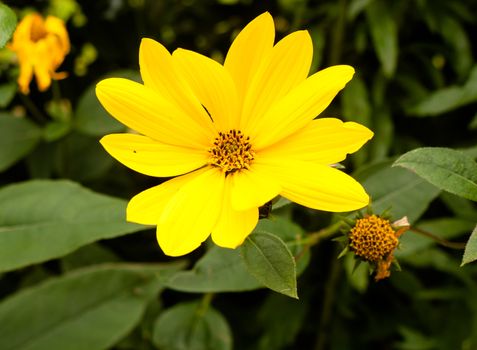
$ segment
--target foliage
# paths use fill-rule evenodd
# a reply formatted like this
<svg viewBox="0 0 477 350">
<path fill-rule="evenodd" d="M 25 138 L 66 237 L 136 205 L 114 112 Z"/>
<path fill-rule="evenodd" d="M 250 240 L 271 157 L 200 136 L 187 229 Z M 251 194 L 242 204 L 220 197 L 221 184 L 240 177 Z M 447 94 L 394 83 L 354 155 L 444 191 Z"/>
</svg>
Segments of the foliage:
<svg viewBox="0 0 477 350">
<path fill-rule="evenodd" d="M 0 2 L 0 48 L 8 43 L 18 19 L 32 10 L 61 17 L 66 23 L 73 48 L 60 68 L 69 75 L 41 93 L 32 82 L 30 95 L 17 92 L 18 63 L 8 48 L 0 49 L 0 341 L 0 349 L 258 349 L 477 349 L 477 204 L 477 82 L 476 45 L 472 36 L 477 28 L 477 1 L 434 1 L 344 0 L 334 1 L 278 0 L 274 1 L 230 0 L 27 1 Z M 179 46 L 197 51 L 221 61 L 236 31 L 265 10 L 273 13 L 279 38 L 296 29 L 309 29 L 314 45 L 313 71 L 335 64 L 351 64 L 358 73 L 323 115 L 366 124 L 376 134 L 370 143 L 343 163 L 346 171 L 363 184 L 372 199 L 371 210 L 379 215 L 385 211 L 396 221 L 406 215 L 412 228 L 400 237 L 400 247 L 395 253 L 402 271 L 393 270 L 389 279 L 375 283 L 362 265 L 356 266 L 351 254 L 337 260 L 341 246 L 329 238 L 336 237 L 343 221 L 351 222 L 357 213 L 332 214 L 307 209 L 280 199 L 239 249 L 231 250 L 206 244 L 183 259 L 168 258 L 161 253 L 152 228 L 125 222 L 126 199 L 162 181 L 137 174 L 111 159 L 97 142 L 103 135 L 125 130 L 100 105 L 94 93 L 96 83 L 107 75 L 139 80 L 137 54 L 141 38 L 150 36 L 172 50 Z"/>
</svg>

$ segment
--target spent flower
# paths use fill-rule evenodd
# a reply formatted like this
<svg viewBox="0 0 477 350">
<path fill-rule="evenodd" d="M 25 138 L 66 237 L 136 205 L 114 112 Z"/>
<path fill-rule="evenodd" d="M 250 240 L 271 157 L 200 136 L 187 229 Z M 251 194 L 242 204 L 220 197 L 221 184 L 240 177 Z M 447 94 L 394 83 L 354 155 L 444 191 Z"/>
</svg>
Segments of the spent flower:
<svg viewBox="0 0 477 350">
<path fill-rule="evenodd" d="M 394 256 L 394 251 L 399 247 L 399 238 L 410 226 L 406 217 L 392 223 L 385 215 L 367 214 L 363 217 L 357 218 L 348 230 L 346 230 L 348 244 L 348 248 L 357 258 L 370 264 L 373 271 L 375 271 L 375 280 L 377 281 L 389 277 L 391 265 L 397 262 Z"/>
<path fill-rule="evenodd" d="M 356 151 L 374 135 L 362 125 L 333 118 L 316 118 L 353 76 L 354 68 L 343 65 L 329 67 L 308 77 L 313 51 L 311 38 L 307 31 L 295 31 L 274 45 L 274 24 L 270 13 L 264 13 L 248 24 L 233 41 L 223 65 L 203 55 L 180 48 L 170 54 L 164 46 L 151 39 L 143 38 L 139 52 L 140 73 L 144 84 L 118 78 L 109 78 L 98 83 L 96 91 L 99 100 L 108 112 L 138 134 L 110 134 L 101 139 L 102 146 L 116 159 L 133 170 L 151 176 L 172 178 L 135 196 L 127 206 L 127 221 L 157 226 L 157 242 L 167 255 L 176 256 L 186 254 L 197 248 L 210 235 L 218 246 L 233 248 L 239 246 L 255 227 L 259 218 L 259 208 L 278 195 L 310 208 L 335 212 L 355 210 L 368 205 L 369 198 L 362 186 L 354 179 L 332 166 Z"/>
<path fill-rule="evenodd" d="M 53 16 L 47 16 L 45 20 L 39 13 L 32 13 L 25 16 L 18 25 L 13 35 L 13 40 L 8 46 L 9 49 L 16 53 L 20 67 L 20 73 L 18 79 L 18 84 L 22 93 L 29 94 L 29 86 L 34 74 L 36 78 L 37 84 L 40 91 L 45 91 L 51 84 L 51 79 L 61 79 L 67 76 L 65 72 L 55 72 L 63 61 L 70 49 L 69 37 L 63 20 Z"/>
</svg>

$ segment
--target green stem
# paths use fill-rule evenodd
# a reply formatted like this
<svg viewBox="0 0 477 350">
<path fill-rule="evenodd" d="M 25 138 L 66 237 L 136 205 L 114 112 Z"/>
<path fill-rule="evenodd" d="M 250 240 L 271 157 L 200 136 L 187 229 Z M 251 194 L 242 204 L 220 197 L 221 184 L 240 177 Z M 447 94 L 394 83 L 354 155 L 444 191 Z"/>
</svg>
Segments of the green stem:
<svg viewBox="0 0 477 350">
<path fill-rule="evenodd" d="M 52 80 L 52 88 L 53 100 L 58 104 L 60 103 L 61 99 L 61 90 L 59 85 L 58 80 Z"/>
<path fill-rule="evenodd" d="M 38 122 L 43 123 L 47 121 L 48 119 L 38 108 L 28 96 L 20 93 L 19 95 L 24 105 L 33 118 L 37 120 Z"/>
<path fill-rule="evenodd" d="M 311 233 L 307 235 L 308 236 L 299 243 L 307 245 L 312 246 L 317 244 L 323 240 L 333 237 L 341 229 L 343 225 L 343 221 L 339 221 L 331 225 L 316 232 Z"/>
<path fill-rule="evenodd" d="M 197 310 L 196 314 L 201 317 L 206 313 L 214 296 L 214 293 L 207 293 L 203 295 L 201 302 Z"/>
<path fill-rule="evenodd" d="M 331 318 L 336 294 L 335 290 L 339 282 L 339 278 L 341 274 L 341 260 L 336 259 L 336 254 L 332 254 L 331 262 L 331 266 L 328 278 L 325 285 L 323 304 L 321 312 L 321 316 L 317 332 L 317 335 L 315 345 L 315 350 L 322 350 L 326 348 L 329 332 Z"/>
<path fill-rule="evenodd" d="M 298 240 L 293 243 L 287 243 L 290 245 L 299 245 L 304 247 L 295 257 L 296 262 L 297 261 L 302 258 L 307 251 L 313 246 L 326 239 L 333 237 L 341 228 L 343 224 L 343 221 L 339 221 L 335 223 L 314 233 L 310 233 L 303 239 Z"/>
<path fill-rule="evenodd" d="M 304 16 L 307 11 L 308 5 L 308 1 L 306 0 L 300 3 L 297 7 L 294 12 L 294 14 L 290 28 L 290 31 L 294 31 L 300 29 L 303 19 Z"/>
<path fill-rule="evenodd" d="M 445 247 L 458 250 L 462 250 L 465 249 L 466 243 L 462 242 L 452 242 L 439 237 L 431 233 L 421 229 L 415 227 L 411 227 L 409 230 L 414 232 L 434 240 L 435 241 L 439 244 Z"/>
<path fill-rule="evenodd" d="M 332 33 L 330 53 L 329 60 L 330 65 L 334 65 L 340 63 L 341 56 L 342 52 L 342 47 L 345 30 L 346 23 L 347 1 L 345 0 L 339 0 L 338 7 L 338 16 L 336 22 L 335 29 Z"/>
</svg>

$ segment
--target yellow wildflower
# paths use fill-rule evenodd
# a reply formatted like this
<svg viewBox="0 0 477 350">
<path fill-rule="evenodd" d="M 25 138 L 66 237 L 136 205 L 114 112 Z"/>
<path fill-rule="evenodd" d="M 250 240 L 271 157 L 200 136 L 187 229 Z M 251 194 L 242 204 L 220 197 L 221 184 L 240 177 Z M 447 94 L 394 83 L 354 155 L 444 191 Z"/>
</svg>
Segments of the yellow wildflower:
<svg viewBox="0 0 477 350">
<path fill-rule="evenodd" d="M 296 31 L 274 45 L 274 24 L 270 13 L 264 13 L 247 25 L 232 43 L 223 65 L 192 51 L 177 49 L 171 54 L 159 43 L 150 39 L 142 39 L 139 55 L 140 70 L 144 84 L 118 78 L 105 79 L 97 85 L 96 94 L 106 110 L 125 125 L 141 134 L 114 134 L 105 136 L 101 141 L 106 150 L 119 161 L 133 170 L 152 176 L 174 178 L 138 194 L 128 204 L 127 221 L 157 225 L 157 238 L 160 246 L 167 255 L 176 256 L 186 254 L 197 248 L 210 234 L 217 245 L 230 248 L 238 247 L 255 227 L 259 217 L 259 208 L 279 194 L 309 208 L 336 212 L 354 210 L 367 205 L 370 200 L 361 185 L 349 176 L 330 165 L 344 160 L 347 154 L 357 151 L 374 133 L 355 122 L 344 122 L 334 118 L 315 119 L 353 76 L 354 68 L 342 65 L 330 67 L 308 77 L 313 52 L 311 39 L 307 31 Z"/>
<path fill-rule="evenodd" d="M 60 19 L 49 15 L 46 20 L 40 15 L 35 12 L 24 17 L 15 30 L 12 43 L 8 47 L 17 54 L 18 59 L 20 66 L 20 74 L 18 78 L 18 82 L 21 92 L 25 94 L 29 94 L 29 85 L 34 74 L 40 91 L 46 90 L 51 84 L 51 79 L 60 79 L 65 77 L 66 73 L 57 73 L 56 70 L 63 61 L 65 56 L 70 51 L 70 44 L 68 34 L 66 30 L 64 22 Z"/>
</svg>

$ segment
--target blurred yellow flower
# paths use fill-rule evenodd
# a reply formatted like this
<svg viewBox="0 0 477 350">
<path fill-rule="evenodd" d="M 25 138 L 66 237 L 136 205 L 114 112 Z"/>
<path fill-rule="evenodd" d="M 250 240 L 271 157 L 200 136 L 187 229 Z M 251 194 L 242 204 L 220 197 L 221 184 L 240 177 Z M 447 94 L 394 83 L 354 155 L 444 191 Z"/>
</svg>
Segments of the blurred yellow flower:
<svg viewBox="0 0 477 350">
<path fill-rule="evenodd" d="M 49 15 L 46 20 L 40 15 L 35 12 L 24 17 L 17 27 L 14 33 L 12 43 L 7 47 L 17 54 L 18 59 L 20 66 L 20 74 L 18 78 L 18 82 L 21 92 L 25 94 L 29 94 L 29 85 L 34 74 L 40 91 L 46 90 L 51 84 L 51 79 L 60 79 L 65 77 L 67 73 L 57 73 L 56 70 L 63 61 L 70 48 L 70 44 L 68 34 L 64 22 L 60 19 Z"/>
<path fill-rule="evenodd" d="M 355 70 L 349 66 L 334 66 L 318 72 L 307 78 L 313 54 L 312 42 L 307 30 L 292 33 L 274 45 L 274 23 L 270 13 L 264 13 L 247 25 L 232 43 L 223 65 L 195 52 L 178 49 L 171 54 L 159 43 L 150 39 L 142 39 L 139 55 L 140 70 L 144 84 L 118 78 L 105 79 L 97 85 L 96 94 L 106 110 L 125 125 L 141 134 L 114 134 L 105 136 L 100 142 L 112 156 L 131 169 L 150 176 L 174 178 L 138 194 L 128 203 L 127 221 L 157 225 L 157 238 L 160 246 L 167 255 L 176 256 L 186 254 L 197 248 L 210 234 L 217 245 L 232 248 L 238 247 L 257 225 L 260 207 L 279 194 L 309 208 L 337 212 L 354 210 L 367 205 L 370 200 L 361 185 L 349 176 L 330 165 L 344 160 L 347 154 L 357 151 L 374 134 L 365 127 L 353 122 L 344 122 L 334 118 L 315 119 L 353 76 Z"/>
</svg>

